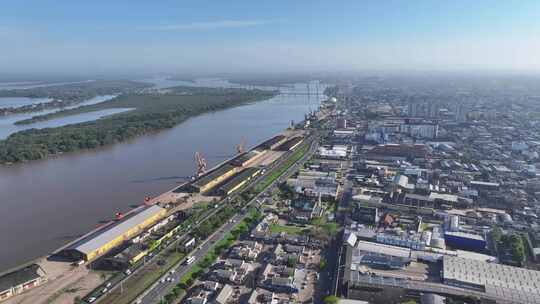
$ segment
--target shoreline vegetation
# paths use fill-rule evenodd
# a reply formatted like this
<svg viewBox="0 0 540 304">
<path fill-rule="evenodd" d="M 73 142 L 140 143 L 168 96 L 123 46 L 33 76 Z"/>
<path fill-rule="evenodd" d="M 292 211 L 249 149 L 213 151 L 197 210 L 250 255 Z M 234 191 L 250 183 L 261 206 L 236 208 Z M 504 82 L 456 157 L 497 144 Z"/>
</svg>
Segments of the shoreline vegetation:
<svg viewBox="0 0 540 304">
<path fill-rule="evenodd" d="M 53 128 L 23 130 L 11 135 L 6 139 L 0 141 L 0 164 L 8 164 L 41 159 L 69 152 L 92 149 L 120 142 L 155 131 L 171 128 L 191 117 L 208 112 L 220 110 L 267 99 L 277 95 L 277 91 L 211 88 L 175 87 L 167 90 L 165 94 L 155 93 L 136 94 L 134 93 L 124 94 L 105 102 L 52 113 L 31 118 L 32 122 L 89 112 L 117 108 L 134 108 L 134 110 L 109 116 L 92 121 Z"/>
<path fill-rule="evenodd" d="M 20 89 L 0 89 L 0 97 L 16 97 L 39 98 L 50 98 L 50 101 L 29 105 L 4 108 L 0 108 L 0 116 L 6 116 L 14 114 L 26 113 L 42 111 L 48 109 L 60 108 L 64 107 L 73 106 L 100 95 L 126 94 L 136 92 L 140 90 L 153 87 L 152 84 L 143 82 L 126 80 L 111 81 L 105 80 L 98 80 L 86 82 L 47 86 L 34 88 Z"/>
</svg>

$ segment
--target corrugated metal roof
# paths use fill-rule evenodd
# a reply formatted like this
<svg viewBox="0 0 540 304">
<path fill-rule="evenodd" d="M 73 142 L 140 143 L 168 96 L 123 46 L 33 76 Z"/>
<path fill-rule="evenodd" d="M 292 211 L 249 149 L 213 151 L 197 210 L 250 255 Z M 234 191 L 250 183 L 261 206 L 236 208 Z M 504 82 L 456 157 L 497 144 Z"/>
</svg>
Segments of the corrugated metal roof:
<svg viewBox="0 0 540 304">
<path fill-rule="evenodd" d="M 540 300 L 540 272 L 527 269 L 469 259 L 449 256 L 443 256 L 443 275 L 445 280 L 453 280 L 466 283 L 485 286 L 487 293 L 498 297 L 518 299 L 521 293 L 528 297 L 534 297 Z"/>
<path fill-rule="evenodd" d="M 261 170 L 257 168 L 247 168 L 242 171 L 233 177 L 224 184 L 220 186 L 220 190 L 227 192 L 239 185 L 241 183 L 250 178 L 257 173 L 257 172 Z"/>
<path fill-rule="evenodd" d="M 219 178 L 233 170 L 237 169 L 237 167 L 232 165 L 228 163 L 225 163 L 217 168 L 195 180 L 192 184 L 193 185 L 197 187 L 202 188 L 204 187 L 211 182 Z"/>
<path fill-rule="evenodd" d="M 103 246 L 124 233 L 128 230 L 140 224 L 150 217 L 151 217 L 165 210 L 157 205 L 153 205 L 113 225 L 108 227 L 104 230 L 85 238 L 81 239 L 80 242 L 76 242 L 67 248 L 65 249 L 73 249 L 83 253 L 88 254 Z"/>
</svg>

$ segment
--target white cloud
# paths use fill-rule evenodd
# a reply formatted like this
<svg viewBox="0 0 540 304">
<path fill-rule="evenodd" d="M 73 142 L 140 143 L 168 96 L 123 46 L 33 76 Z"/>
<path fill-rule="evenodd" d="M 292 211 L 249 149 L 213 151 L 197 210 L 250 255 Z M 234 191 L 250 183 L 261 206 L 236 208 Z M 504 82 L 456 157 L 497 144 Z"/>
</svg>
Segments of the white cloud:
<svg viewBox="0 0 540 304">
<path fill-rule="evenodd" d="M 201 22 L 197 22 L 182 24 L 165 25 L 157 26 L 151 26 L 142 28 L 148 30 L 165 31 L 181 31 L 204 30 L 210 30 L 232 28 L 242 28 L 258 26 L 267 24 L 272 22 L 268 20 L 220 20 L 218 21 Z"/>
</svg>

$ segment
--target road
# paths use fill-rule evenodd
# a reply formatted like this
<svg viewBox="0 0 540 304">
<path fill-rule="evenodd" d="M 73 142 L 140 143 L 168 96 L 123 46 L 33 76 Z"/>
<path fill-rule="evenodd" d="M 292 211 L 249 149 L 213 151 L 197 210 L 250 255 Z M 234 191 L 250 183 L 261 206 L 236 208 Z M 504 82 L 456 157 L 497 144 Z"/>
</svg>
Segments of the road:
<svg viewBox="0 0 540 304">
<path fill-rule="evenodd" d="M 141 303 L 148 304 L 159 303 L 162 298 L 172 290 L 182 276 L 186 274 L 192 267 L 196 263 L 211 249 L 214 244 L 224 238 L 227 233 L 231 232 L 237 223 L 245 218 L 248 214 L 236 214 L 232 219 L 225 224 L 217 231 L 196 248 L 196 249 L 190 254 L 196 258 L 192 265 L 185 265 L 185 261 L 187 257 L 182 260 L 180 264 L 172 268 L 175 272 L 172 274 L 168 273 L 150 287 L 147 292 L 143 293 L 142 297 L 139 297 Z M 161 283 L 162 280 L 167 278 L 174 278 L 173 282 L 167 282 Z"/>
<path fill-rule="evenodd" d="M 174 287 L 178 282 L 180 278 L 190 270 L 193 265 L 185 265 L 184 263 L 187 257 L 174 267 L 173 266 L 174 272 L 173 274 L 168 273 L 162 277 L 155 283 L 136 300 L 135 303 L 148 304 L 155 304 L 160 302 Z M 242 221 L 248 215 L 240 213 L 233 216 L 231 221 L 229 221 L 225 224 L 206 240 L 195 249 L 190 255 L 195 257 L 193 264 L 197 263 L 201 258 L 207 254 L 214 244 L 224 238 L 226 234 L 232 230 L 238 222 Z M 317 147 L 317 141 L 313 141 L 308 152 L 298 161 L 284 172 L 280 177 L 275 180 L 266 188 L 249 201 L 246 205 L 246 209 L 252 205 L 260 199 L 268 189 L 271 189 L 281 182 L 287 177 L 294 173 L 302 163 L 303 163 L 313 154 Z M 166 277 L 174 278 L 174 282 L 167 282 Z M 165 279 L 164 283 L 160 282 Z"/>
</svg>

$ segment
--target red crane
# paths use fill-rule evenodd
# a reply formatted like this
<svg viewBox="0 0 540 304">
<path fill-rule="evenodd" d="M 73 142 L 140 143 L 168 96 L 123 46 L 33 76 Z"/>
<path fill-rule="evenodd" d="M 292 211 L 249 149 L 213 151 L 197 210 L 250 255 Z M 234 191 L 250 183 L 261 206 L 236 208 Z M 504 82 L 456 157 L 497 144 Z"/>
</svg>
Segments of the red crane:
<svg viewBox="0 0 540 304">
<path fill-rule="evenodd" d="M 197 176 L 199 176 L 203 175 L 206 171 L 206 165 L 207 167 L 206 160 L 201 156 L 202 155 L 198 152 L 195 153 L 195 157 L 197 168 Z"/>
</svg>

